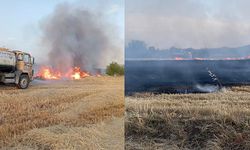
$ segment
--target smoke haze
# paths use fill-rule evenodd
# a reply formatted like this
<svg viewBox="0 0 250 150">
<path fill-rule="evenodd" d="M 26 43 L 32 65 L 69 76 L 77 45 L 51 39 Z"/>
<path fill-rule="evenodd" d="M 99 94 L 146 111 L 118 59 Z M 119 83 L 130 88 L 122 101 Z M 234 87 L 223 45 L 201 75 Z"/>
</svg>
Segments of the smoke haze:
<svg viewBox="0 0 250 150">
<path fill-rule="evenodd" d="M 167 49 L 173 47 L 184 48 L 188 48 L 192 47 L 197 49 L 202 48 L 235 47 L 246 45 L 250 44 L 250 8 L 249 10 L 250 1 L 244 0 L 200 0 L 156 0 L 152 1 L 138 0 L 126 0 L 126 17 L 125 21 L 126 33 L 126 44 L 133 40 L 138 40 L 145 41 L 148 45 L 152 45 L 161 49 Z"/>
<path fill-rule="evenodd" d="M 122 60 L 122 49 L 123 45 L 118 45 L 116 39 L 119 39 L 114 33 L 110 32 L 114 26 L 107 24 L 100 14 L 95 13 L 67 3 L 64 3 L 57 6 L 54 12 L 43 22 L 42 26 L 42 30 L 43 36 L 42 41 L 49 50 L 49 63 L 55 68 L 63 72 L 75 66 L 79 66 L 82 69 L 86 71 L 94 72 L 96 68 L 102 68 L 112 61 L 118 61 L 120 64 Z"/>
</svg>

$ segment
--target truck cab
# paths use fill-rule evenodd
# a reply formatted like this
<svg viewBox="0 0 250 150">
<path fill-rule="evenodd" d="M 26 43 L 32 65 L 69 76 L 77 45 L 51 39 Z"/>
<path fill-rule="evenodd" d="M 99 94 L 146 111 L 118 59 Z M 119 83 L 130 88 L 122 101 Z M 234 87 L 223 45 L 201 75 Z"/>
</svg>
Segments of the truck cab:
<svg viewBox="0 0 250 150">
<path fill-rule="evenodd" d="M 15 83 L 17 84 L 18 88 L 24 89 L 27 88 L 29 84 L 33 79 L 34 72 L 33 68 L 34 60 L 34 56 L 33 58 L 30 54 L 20 51 L 12 51 L 15 53 L 16 57 L 16 76 Z"/>
</svg>

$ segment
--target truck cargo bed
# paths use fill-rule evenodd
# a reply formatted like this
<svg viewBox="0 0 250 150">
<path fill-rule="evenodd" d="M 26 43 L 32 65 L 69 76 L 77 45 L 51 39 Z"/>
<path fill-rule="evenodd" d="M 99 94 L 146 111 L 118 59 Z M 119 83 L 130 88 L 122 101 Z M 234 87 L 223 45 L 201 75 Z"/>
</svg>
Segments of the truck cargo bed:
<svg viewBox="0 0 250 150">
<path fill-rule="evenodd" d="M 0 73 L 3 72 L 10 72 L 14 71 L 16 64 L 16 60 L 15 53 L 10 51 L 0 51 Z"/>
</svg>

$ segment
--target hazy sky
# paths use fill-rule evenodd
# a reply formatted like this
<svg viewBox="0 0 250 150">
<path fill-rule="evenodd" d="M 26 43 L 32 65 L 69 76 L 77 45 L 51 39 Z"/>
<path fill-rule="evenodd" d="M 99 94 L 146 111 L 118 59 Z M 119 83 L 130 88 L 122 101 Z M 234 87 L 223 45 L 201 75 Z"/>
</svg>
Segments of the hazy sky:
<svg viewBox="0 0 250 150">
<path fill-rule="evenodd" d="M 0 0 L 0 18 L 1 22 L 0 29 L 0 47 L 5 47 L 13 49 L 20 49 L 32 53 L 35 57 L 45 53 L 41 51 L 46 51 L 40 41 L 41 37 L 41 25 L 48 16 L 53 12 L 55 8 L 58 4 L 66 2 L 75 4 L 79 7 L 90 10 L 102 15 L 108 23 L 113 25 L 116 29 L 118 37 L 122 39 L 124 38 L 124 0 L 83 0 L 85 1 L 77 0 L 42 0 L 38 1 L 32 0 L 27 0 L 23 1 L 17 0 Z"/>
<path fill-rule="evenodd" d="M 125 19 L 126 36 L 125 38 L 127 43 L 131 40 L 144 40 L 147 44 L 161 48 L 167 48 L 172 47 L 187 48 L 191 47 L 195 48 L 214 47 L 235 47 L 250 44 L 250 0 L 126 0 Z"/>
</svg>

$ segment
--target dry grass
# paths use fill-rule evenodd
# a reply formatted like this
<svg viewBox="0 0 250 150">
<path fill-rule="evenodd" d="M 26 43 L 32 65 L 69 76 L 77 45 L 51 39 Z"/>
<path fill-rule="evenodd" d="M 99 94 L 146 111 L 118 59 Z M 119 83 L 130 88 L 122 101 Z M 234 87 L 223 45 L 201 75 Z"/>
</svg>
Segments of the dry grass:
<svg viewBox="0 0 250 150">
<path fill-rule="evenodd" d="M 250 87 L 236 87 L 222 92 L 206 94 L 186 94 L 180 95 L 176 94 L 168 95 L 167 94 L 155 95 L 149 93 L 143 94 L 138 94 L 126 98 L 126 117 L 125 121 L 126 149 L 250 149 Z"/>
<path fill-rule="evenodd" d="M 84 140 L 88 141 L 92 139 L 83 139 L 86 137 L 79 137 L 78 145 L 77 143 L 75 148 L 73 143 L 70 142 L 66 135 L 64 135 L 64 131 L 70 132 L 70 136 L 77 136 L 72 133 L 77 130 L 92 130 L 93 124 L 100 124 L 100 122 L 106 122 L 108 125 L 111 119 L 115 117 L 121 118 L 124 113 L 123 79 L 124 77 L 90 77 L 77 81 L 63 81 L 53 82 L 37 81 L 33 83 L 29 89 L 21 90 L 11 86 L 0 86 L 0 148 L 5 149 L 15 148 L 20 149 L 60 149 L 64 146 L 70 149 L 81 149 L 81 146 L 91 149 L 96 147 L 99 143 L 84 144 Z M 99 141 L 98 137 L 102 137 L 101 132 L 95 137 Z M 60 130 L 61 134 L 54 133 L 54 130 Z M 118 129 L 121 133 L 123 131 L 122 126 Z M 55 145 L 60 140 L 61 145 Z M 43 131 L 47 133 L 41 134 L 40 131 Z M 49 142 L 43 142 L 46 138 Z M 120 140 L 124 139 L 121 135 Z M 92 136 L 95 136 L 94 132 Z M 63 145 L 64 142 L 67 145 Z M 42 137 L 40 141 L 38 140 Z M 117 140 L 120 139 L 116 137 Z"/>
</svg>

